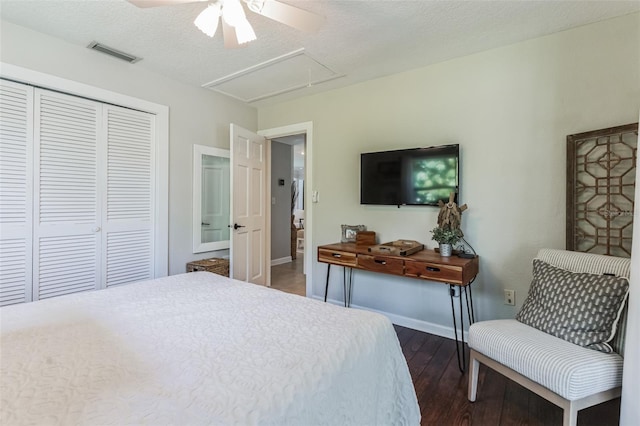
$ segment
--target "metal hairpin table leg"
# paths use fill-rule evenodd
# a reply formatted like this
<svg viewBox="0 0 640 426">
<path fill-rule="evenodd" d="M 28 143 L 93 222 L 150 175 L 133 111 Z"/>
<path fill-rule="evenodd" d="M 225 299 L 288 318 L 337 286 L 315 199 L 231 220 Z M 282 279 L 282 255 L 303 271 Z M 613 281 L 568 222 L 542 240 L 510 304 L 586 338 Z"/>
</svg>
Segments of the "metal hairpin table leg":
<svg viewBox="0 0 640 426">
<path fill-rule="evenodd" d="M 471 309 L 470 324 L 476 323 L 475 322 L 475 316 L 473 302 L 472 291 L 471 287 L 471 283 L 465 287 L 465 292 L 468 287 L 469 294 L 468 299 L 469 300 L 470 300 Z"/>
<path fill-rule="evenodd" d="M 324 301 L 326 304 L 327 300 L 328 288 L 329 284 L 329 280 L 331 264 L 329 263 L 328 265 L 327 272 L 325 290 Z"/>
<path fill-rule="evenodd" d="M 461 333 L 460 340 L 458 338 L 456 318 L 454 302 L 455 290 L 455 286 L 450 284 L 450 295 L 456 347 L 457 359 L 460 371 L 464 373 L 466 368 L 466 360 L 464 332 L 464 314 L 462 296 L 463 298 L 463 289 L 466 305 L 467 315 L 469 326 L 475 322 L 475 318 L 471 288 L 469 283 L 469 285 L 463 287 L 459 287 L 459 309 Z"/>
<path fill-rule="evenodd" d="M 347 290 L 346 271 L 347 267 L 343 267 L 343 286 L 344 302 L 344 306 L 347 307 Z"/>
<path fill-rule="evenodd" d="M 450 285 L 449 291 L 450 297 L 452 314 L 453 322 L 454 335 L 455 339 L 457 356 L 459 368 L 460 368 L 462 372 L 462 368 L 460 364 L 460 355 L 458 347 L 458 342 L 457 325 L 456 321 L 454 301 L 455 289 L 454 285 Z"/>
<path fill-rule="evenodd" d="M 353 268 L 349 268 L 348 273 L 347 272 L 347 268 L 346 265 L 343 269 L 343 281 L 344 303 L 344 307 L 350 307 L 352 291 L 353 273 Z"/>
<path fill-rule="evenodd" d="M 344 304 L 345 307 L 349 307 L 351 302 L 352 289 L 353 273 L 353 269 L 349 267 L 348 280 L 347 277 L 347 267 L 343 267 L 343 282 Z M 328 290 L 329 285 L 330 273 L 331 264 L 329 262 L 327 269 L 326 281 L 325 286 L 324 302 L 327 302 Z"/>
<path fill-rule="evenodd" d="M 451 304 L 454 332 L 458 365 L 460 371 L 464 373 L 466 360 L 465 361 L 464 342 L 464 325 L 462 303 L 462 290 L 460 287 L 459 296 L 460 318 L 461 332 L 460 341 L 458 338 L 456 318 L 454 302 L 455 290 L 455 286 L 451 284 L 449 289 Z"/>
<path fill-rule="evenodd" d="M 347 307 L 350 307 L 351 302 L 352 298 L 353 278 L 353 268 L 349 268 L 348 281 L 348 286 L 347 297 L 348 295 L 347 303 Z"/>
<path fill-rule="evenodd" d="M 464 315 L 463 311 L 462 290 L 462 286 L 459 289 L 459 310 L 460 314 L 461 338 L 461 346 L 460 351 L 462 355 L 462 365 L 460 365 L 460 359 L 458 356 L 459 367 L 461 372 L 464 372 L 466 367 L 465 353 L 465 349 L 464 344 L 465 344 L 464 331 Z M 466 290 L 465 295 L 466 297 Z M 468 304 L 468 299 L 467 302 Z"/>
</svg>

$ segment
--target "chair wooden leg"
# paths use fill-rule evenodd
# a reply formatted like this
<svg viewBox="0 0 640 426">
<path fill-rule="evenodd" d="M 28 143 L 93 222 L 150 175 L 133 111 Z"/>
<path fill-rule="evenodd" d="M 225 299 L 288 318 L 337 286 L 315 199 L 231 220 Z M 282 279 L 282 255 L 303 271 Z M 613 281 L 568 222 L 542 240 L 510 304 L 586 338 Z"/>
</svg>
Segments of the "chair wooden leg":
<svg viewBox="0 0 640 426">
<path fill-rule="evenodd" d="M 478 378 L 479 362 L 475 356 L 475 352 L 471 349 L 470 354 L 469 366 L 468 389 L 468 401 L 475 402 L 477 394 L 477 386 Z"/>
<path fill-rule="evenodd" d="M 578 410 L 575 404 L 569 403 L 568 407 L 564 407 L 563 414 L 563 426 L 577 426 L 577 418 Z"/>
</svg>

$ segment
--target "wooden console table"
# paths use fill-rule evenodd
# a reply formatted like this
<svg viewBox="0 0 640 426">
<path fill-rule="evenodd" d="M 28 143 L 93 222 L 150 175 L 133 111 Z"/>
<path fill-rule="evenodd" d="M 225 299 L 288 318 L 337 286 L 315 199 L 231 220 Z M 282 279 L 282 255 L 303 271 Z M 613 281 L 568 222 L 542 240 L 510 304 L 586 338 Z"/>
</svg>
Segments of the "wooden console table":
<svg viewBox="0 0 640 426">
<path fill-rule="evenodd" d="M 475 320 L 474 316 L 473 301 L 470 285 L 477 275 L 479 268 L 479 258 L 442 257 L 432 250 L 426 249 L 408 256 L 402 256 L 372 253 L 368 251 L 368 246 L 357 245 L 353 243 L 338 243 L 319 246 L 317 254 L 319 262 L 328 263 L 324 299 L 326 303 L 331 265 L 343 266 L 343 282 L 345 307 L 350 307 L 353 273 L 353 269 L 382 273 L 443 283 L 449 285 L 454 331 L 459 368 L 463 372 L 465 366 L 463 314 L 462 292 L 465 294 L 468 322 L 472 324 Z M 459 342 L 458 337 L 454 301 L 455 287 L 458 287 L 461 337 Z M 349 269 L 347 278 L 347 268 Z"/>
</svg>

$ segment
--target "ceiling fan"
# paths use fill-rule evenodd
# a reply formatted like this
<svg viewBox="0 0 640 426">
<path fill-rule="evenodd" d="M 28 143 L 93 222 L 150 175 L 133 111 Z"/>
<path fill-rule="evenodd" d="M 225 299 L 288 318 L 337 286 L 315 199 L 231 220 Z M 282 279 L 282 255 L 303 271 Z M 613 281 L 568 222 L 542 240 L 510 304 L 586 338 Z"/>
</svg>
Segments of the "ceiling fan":
<svg viewBox="0 0 640 426">
<path fill-rule="evenodd" d="M 219 21 L 221 21 L 225 47 L 230 48 L 238 47 L 256 39 L 255 33 L 247 19 L 240 0 L 218 0 L 214 1 L 204 0 L 126 0 L 136 6 L 143 8 L 199 2 L 207 2 L 208 6 L 199 14 L 194 23 L 200 30 L 212 38 L 217 30 Z M 324 21 L 324 17 L 276 0 L 241 0 L 246 3 L 248 10 L 300 30 L 310 32 L 317 31 Z"/>
</svg>

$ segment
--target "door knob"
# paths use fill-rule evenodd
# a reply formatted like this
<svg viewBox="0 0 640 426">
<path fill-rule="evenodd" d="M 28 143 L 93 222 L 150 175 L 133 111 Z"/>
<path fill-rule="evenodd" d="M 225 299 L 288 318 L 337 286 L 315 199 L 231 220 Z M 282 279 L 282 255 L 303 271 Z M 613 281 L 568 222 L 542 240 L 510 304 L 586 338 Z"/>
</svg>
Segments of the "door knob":
<svg viewBox="0 0 640 426">
<path fill-rule="evenodd" d="M 244 228 L 246 226 L 240 225 L 238 225 L 237 223 L 233 225 L 233 229 L 236 230 L 240 228 Z M 231 227 L 231 225 L 228 225 L 228 227 Z"/>
<path fill-rule="evenodd" d="M 101 229 L 101 227 L 97 226 L 91 229 L 93 230 L 91 231 L 95 232 L 99 232 Z"/>
</svg>

